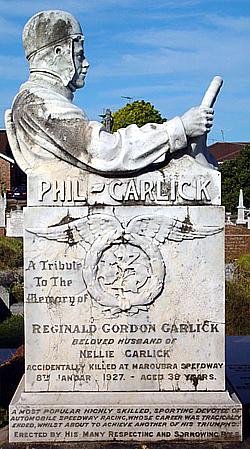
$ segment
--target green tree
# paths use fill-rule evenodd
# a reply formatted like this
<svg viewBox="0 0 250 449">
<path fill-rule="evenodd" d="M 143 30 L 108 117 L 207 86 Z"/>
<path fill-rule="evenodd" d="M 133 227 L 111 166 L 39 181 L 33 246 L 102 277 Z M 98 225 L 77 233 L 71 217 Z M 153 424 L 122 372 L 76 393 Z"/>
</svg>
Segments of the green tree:
<svg viewBox="0 0 250 449">
<path fill-rule="evenodd" d="M 244 204 L 248 209 L 250 206 L 250 146 L 245 146 L 241 151 L 239 156 L 235 159 L 230 161 L 226 161 L 220 166 L 220 170 L 222 175 L 222 205 L 225 205 L 226 211 L 234 213 L 237 211 L 238 200 L 239 196 L 240 189 L 243 189 L 244 197 Z"/>
<path fill-rule="evenodd" d="M 150 102 L 145 102 L 144 100 L 138 101 L 139 100 L 129 103 L 125 106 L 112 114 L 113 121 L 111 131 L 114 132 L 121 128 L 126 127 L 131 124 L 135 124 L 140 127 L 148 123 L 162 123 L 166 121 L 166 119 L 162 117 L 160 113 Z"/>
</svg>

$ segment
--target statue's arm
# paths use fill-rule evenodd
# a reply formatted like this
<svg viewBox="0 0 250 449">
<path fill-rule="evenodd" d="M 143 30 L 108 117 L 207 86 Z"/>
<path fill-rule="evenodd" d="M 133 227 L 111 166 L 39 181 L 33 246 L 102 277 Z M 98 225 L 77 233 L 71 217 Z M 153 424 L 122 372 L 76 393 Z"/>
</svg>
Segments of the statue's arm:
<svg viewBox="0 0 250 449">
<path fill-rule="evenodd" d="M 113 134 L 108 134 L 98 122 L 89 122 L 88 129 L 90 138 L 85 140 L 87 151 L 91 163 L 95 169 L 106 171 L 117 171 L 138 170 L 161 160 L 167 152 L 173 153 L 187 147 L 188 139 L 203 135 L 208 132 L 211 128 L 213 120 L 213 109 L 201 106 L 192 108 L 185 113 L 182 117 L 176 117 L 169 121 L 162 124 L 147 124 L 140 128 L 135 125 L 131 125 L 126 128 L 122 128 Z"/>
<path fill-rule="evenodd" d="M 55 157 L 80 167 L 87 166 L 99 172 L 116 172 L 140 170 L 155 162 L 162 160 L 167 152 L 173 153 L 186 147 L 188 138 L 203 134 L 210 125 L 202 116 L 208 112 L 201 113 L 200 108 L 193 108 L 181 117 L 177 117 L 162 124 L 148 124 L 140 128 L 135 125 L 131 125 L 126 128 L 122 128 L 113 134 L 108 133 L 100 123 L 88 120 L 83 111 L 62 96 L 44 89 L 35 92 L 25 91 L 18 97 L 13 108 L 14 123 L 21 150 L 26 159 L 30 156 L 33 160 L 32 165 L 42 159 L 47 160 Z"/>
<path fill-rule="evenodd" d="M 168 152 L 174 152 L 187 146 L 187 140 L 185 131 L 181 118 L 177 117 L 168 122 L 161 124 L 147 124 L 140 128 L 136 125 L 131 125 L 125 128 L 122 128 L 113 134 L 108 133 L 100 123 L 92 121 L 89 122 L 85 134 L 86 138 L 82 138 L 85 144 L 85 149 L 89 157 L 88 163 L 94 168 L 101 171 L 125 171 L 142 169 L 162 158 Z"/>
</svg>

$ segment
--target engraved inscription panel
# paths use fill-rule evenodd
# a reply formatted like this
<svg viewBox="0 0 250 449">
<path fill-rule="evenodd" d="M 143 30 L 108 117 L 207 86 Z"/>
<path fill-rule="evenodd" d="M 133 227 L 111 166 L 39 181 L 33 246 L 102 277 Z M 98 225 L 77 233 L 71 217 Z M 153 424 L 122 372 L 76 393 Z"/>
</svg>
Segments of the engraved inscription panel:
<svg viewBox="0 0 250 449">
<path fill-rule="evenodd" d="M 181 159 L 171 160 L 169 164 L 161 169 L 147 172 L 139 175 L 113 178 L 105 177 L 96 174 L 86 173 L 76 167 L 71 167 L 61 162 L 51 163 L 41 172 L 40 176 L 29 174 L 28 179 L 28 206 L 74 206 L 95 205 L 134 205 L 138 206 L 143 205 L 147 206 L 158 205 L 162 206 L 183 205 L 221 205 L 221 199 L 220 172 L 204 166 L 185 154 Z"/>
<path fill-rule="evenodd" d="M 218 298 L 223 296 L 223 263 L 218 261 L 218 252 L 223 250 L 223 210 L 219 208 L 179 207 L 163 208 L 147 208 L 147 216 L 142 208 L 137 208 L 136 215 L 133 208 L 106 208 L 101 211 L 87 208 L 53 208 L 36 208 L 26 211 L 25 225 L 26 233 L 26 259 L 25 263 L 26 285 L 25 299 L 26 315 L 26 335 L 29 342 L 26 357 L 26 391 L 157 391 L 170 390 L 199 391 L 224 389 L 224 311 Z M 34 222 L 39 213 L 39 227 Z M 217 263 L 217 273 L 213 272 Z"/>
<path fill-rule="evenodd" d="M 44 406 L 35 403 L 29 408 L 22 404 L 16 407 L 11 407 L 10 416 L 12 426 L 10 436 L 12 441 L 35 441 L 37 437 L 42 441 L 97 441 L 128 440 L 151 441 L 157 440 L 178 441 L 212 441 L 216 440 L 223 441 L 240 441 L 242 420 L 241 405 L 229 400 L 224 393 L 217 393 L 218 405 L 207 402 L 201 401 L 201 397 L 198 393 L 198 404 L 193 404 L 189 401 L 181 403 L 178 399 L 174 401 L 167 393 L 162 393 L 163 400 L 158 402 L 156 397 L 151 397 L 151 402 L 147 398 L 148 393 L 144 393 L 143 398 L 139 397 L 140 406 L 125 400 L 120 394 L 115 400 L 115 404 L 90 401 L 87 394 L 87 404 L 82 405 L 74 396 L 75 406 L 69 404 L 59 405 L 50 401 L 50 405 Z M 26 429 L 22 428 L 26 421 Z"/>
</svg>

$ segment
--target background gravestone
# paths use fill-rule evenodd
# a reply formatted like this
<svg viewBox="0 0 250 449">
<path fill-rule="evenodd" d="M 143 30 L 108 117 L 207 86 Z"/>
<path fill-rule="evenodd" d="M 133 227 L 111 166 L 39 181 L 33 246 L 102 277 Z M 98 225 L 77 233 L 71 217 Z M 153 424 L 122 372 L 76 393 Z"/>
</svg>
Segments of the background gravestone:
<svg viewBox="0 0 250 449">
<path fill-rule="evenodd" d="M 6 219 L 6 235 L 9 237 L 23 237 L 23 210 L 19 209 L 15 209 L 17 210 L 11 210 Z"/>
<path fill-rule="evenodd" d="M 6 224 L 5 216 L 6 210 L 6 194 L 2 194 L 4 195 L 0 195 L 0 227 L 2 227 L 4 228 Z"/>
</svg>

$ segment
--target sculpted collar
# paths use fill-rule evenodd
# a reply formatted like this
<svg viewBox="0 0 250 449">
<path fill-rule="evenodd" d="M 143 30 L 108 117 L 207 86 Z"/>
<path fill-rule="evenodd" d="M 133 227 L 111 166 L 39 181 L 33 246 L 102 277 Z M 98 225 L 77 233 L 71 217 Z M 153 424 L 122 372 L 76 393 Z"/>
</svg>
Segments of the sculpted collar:
<svg viewBox="0 0 250 449">
<path fill-rule="evenodd" d="M 22 85 L 21 86 L 21 90 L 29 88 L 29 87 L 40 86 L 44 88 L 46 85 L 46 88 L 62 95 L 71 101 L 73 100 L 74 96 L 72 92 L 69 88 L 64 86 L 60 80 L 58 78 L 51 74 L 47 73 L 35 72 L 37 73 L 31 73 L 28 81 Z"/>
</svg>

